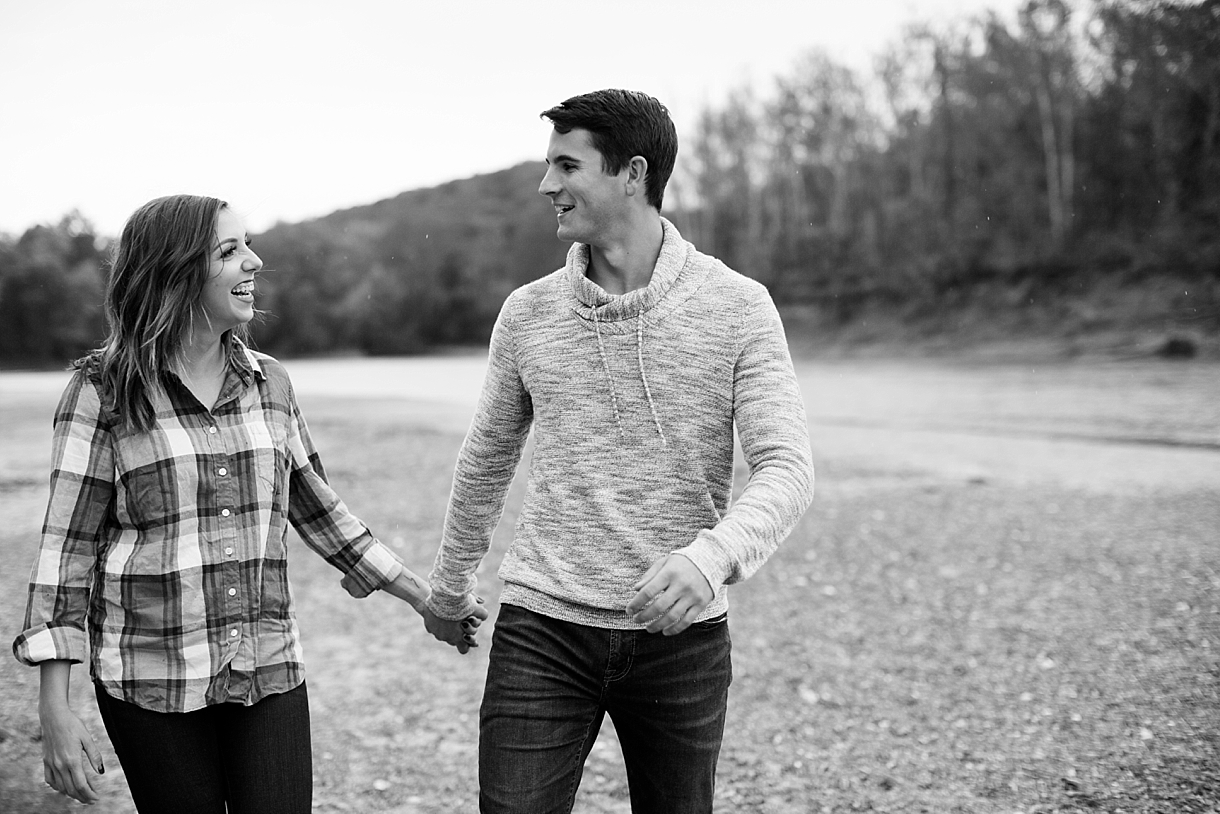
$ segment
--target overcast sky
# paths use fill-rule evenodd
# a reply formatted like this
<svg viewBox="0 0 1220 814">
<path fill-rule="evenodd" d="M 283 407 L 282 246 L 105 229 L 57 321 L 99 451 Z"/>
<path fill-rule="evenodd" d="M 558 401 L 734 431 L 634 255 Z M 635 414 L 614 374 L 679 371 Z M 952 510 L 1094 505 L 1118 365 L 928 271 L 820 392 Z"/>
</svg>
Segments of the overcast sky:
<svg viewBox="0 0 1220 814">
<path fill-rule="evenodd" d="M 776 75 L 788 72 L 802 52 L 819 47 L 841 62 L 868 72 L 872 58 L 911 21 L 945 22 L 994 9 L 1008 14 L 1017 0 L 623 0 L 543 2 L 532 0 L 328 0 L 0 0 L 0 231 L 15 234 L 78 208 L 103 234 L 116 234 L 128 214 L 151 197 L 184 191 L 229 199 L 255 233 L 281 220 L 296 221 L 544 156 L 548 129 L 537 113 L 575 94 L 607 86 L 644 90 L 666 102 L 685 137 L 702 107 L 720 104 L 731 89 L 750 81 L 765 90 Z"/>
</svg>

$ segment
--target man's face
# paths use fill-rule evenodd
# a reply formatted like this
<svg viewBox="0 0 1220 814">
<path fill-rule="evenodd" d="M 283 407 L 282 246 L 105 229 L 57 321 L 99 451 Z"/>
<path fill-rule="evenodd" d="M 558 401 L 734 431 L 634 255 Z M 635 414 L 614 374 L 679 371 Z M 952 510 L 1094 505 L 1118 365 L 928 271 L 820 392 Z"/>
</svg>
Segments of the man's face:
<svg viewBox="0 0 1220 814">
<path fill-rule="evenodd" d="M 558 223 L 557 236 L 562 240 L 579 242 L 602 247 L 618 226 L 627 222 L 626 168 L 616 176 L 603 172 L 602 155 L 592 146 L 589 130 L 573 129 L 566 134 L 552 130 L 547 153 L 547 170 L 538 191 L 552 200 Z"/>
</svg>

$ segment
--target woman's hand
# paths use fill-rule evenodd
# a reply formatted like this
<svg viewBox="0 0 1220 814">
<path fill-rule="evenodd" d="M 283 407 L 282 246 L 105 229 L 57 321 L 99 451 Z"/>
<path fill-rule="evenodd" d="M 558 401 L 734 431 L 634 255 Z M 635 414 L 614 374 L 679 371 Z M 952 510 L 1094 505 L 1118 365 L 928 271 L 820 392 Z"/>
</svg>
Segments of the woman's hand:
<svg viewBox="0 0 1220 814">
<path fill-rule="evenodd" d="M 438 640 L 453 646 L 462 654 L 466 654 L 471 648 L 479 646 L 476 637 L 480 625 L 488 616 L 488 612 L 483 606 L 482 597 L 474 597 L 475 601 L 472 606 L 471 613 L 463 620 L 448 620 L 437 616 L 426 606 L 421 612 L 426 630 Z"/>
<path fill-rule="evenodd" d="M 48 661 L 41 664 L 39 716 L 41 725 L 45 782 L 54 789 L 82 803 L 91 804 L 99 800 L 99 776 L 105 772 L 100 751 L 90 732 L 68 705 L 68 685 L 71 663 L 67 661 Z"/>
</svg>

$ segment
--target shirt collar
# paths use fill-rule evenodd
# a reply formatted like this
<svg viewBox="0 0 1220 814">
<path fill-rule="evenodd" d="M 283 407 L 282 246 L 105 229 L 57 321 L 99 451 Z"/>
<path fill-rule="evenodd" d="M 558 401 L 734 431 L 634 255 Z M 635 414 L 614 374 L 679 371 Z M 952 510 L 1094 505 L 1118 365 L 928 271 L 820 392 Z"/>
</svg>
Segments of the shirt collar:
<svg viewBox="0 0 1220 814">
<path fill-rule="evenodd" d="M 254 380 L 265 381 L 267 377 L 260 359 L 237 337 L 230 335 L 228 340 L 229 350 L 229 365 L 248 387 Z"/>
<path fill-rule="evenodd" d="M 659 255 L 648 286 L 619 295 L 611 295 L 587 277 L 590 249 L 586 244 L 575 243 L 569 250 L 566 267 L 567 277 L 577 304 L 577 312 L 585 318 L 592 318 L 595 309 L 599 320 L 609 322 L 632 319 L 651 309 L 663 300 L 675 283 L 689 260 L 691 248 L 671 222 L 662 217 L 663 237 Z"/>
</svg>

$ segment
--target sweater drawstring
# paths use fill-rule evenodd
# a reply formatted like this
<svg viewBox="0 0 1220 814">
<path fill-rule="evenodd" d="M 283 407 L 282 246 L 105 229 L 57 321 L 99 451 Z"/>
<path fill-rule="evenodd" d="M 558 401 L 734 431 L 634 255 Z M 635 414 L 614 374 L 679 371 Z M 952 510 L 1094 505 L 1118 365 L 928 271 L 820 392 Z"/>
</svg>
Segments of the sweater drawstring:
<svg viewBox="0 0 1220 814">
<path fill-rule="evenodd" d="M 641 379 L 652 417 L 659 436 L 664 446 L 668 446 L 646 376 L 643 354 L 643 338 L 642 311 L 637 314 L 637 357 Z M 614 414 L 621 438 L 626 438 L 613 377 L 609 365 L 596 308 L 592 312 L 598 344 L 599 354 L 609 386 Z"/>
<path fill-rule="evenodd" d="M 646 376 L 644 365 L 643 347 L 642 312 L 637 312 L 637 352 L 640 375 L 653 419 L 663 446 L 667 446 L 667 440 L 662 429 Z"/>
<path fill-rule="evenodd" d="M 609 366 L 600 329 L 600 323 L 595 307 L 592 311 L 597 339 L 600 358 L 609 384 L 614 414 L 621 438 L 625 438 L 625 433 L 622 422 L 613 378 Z"/>
</svg>

